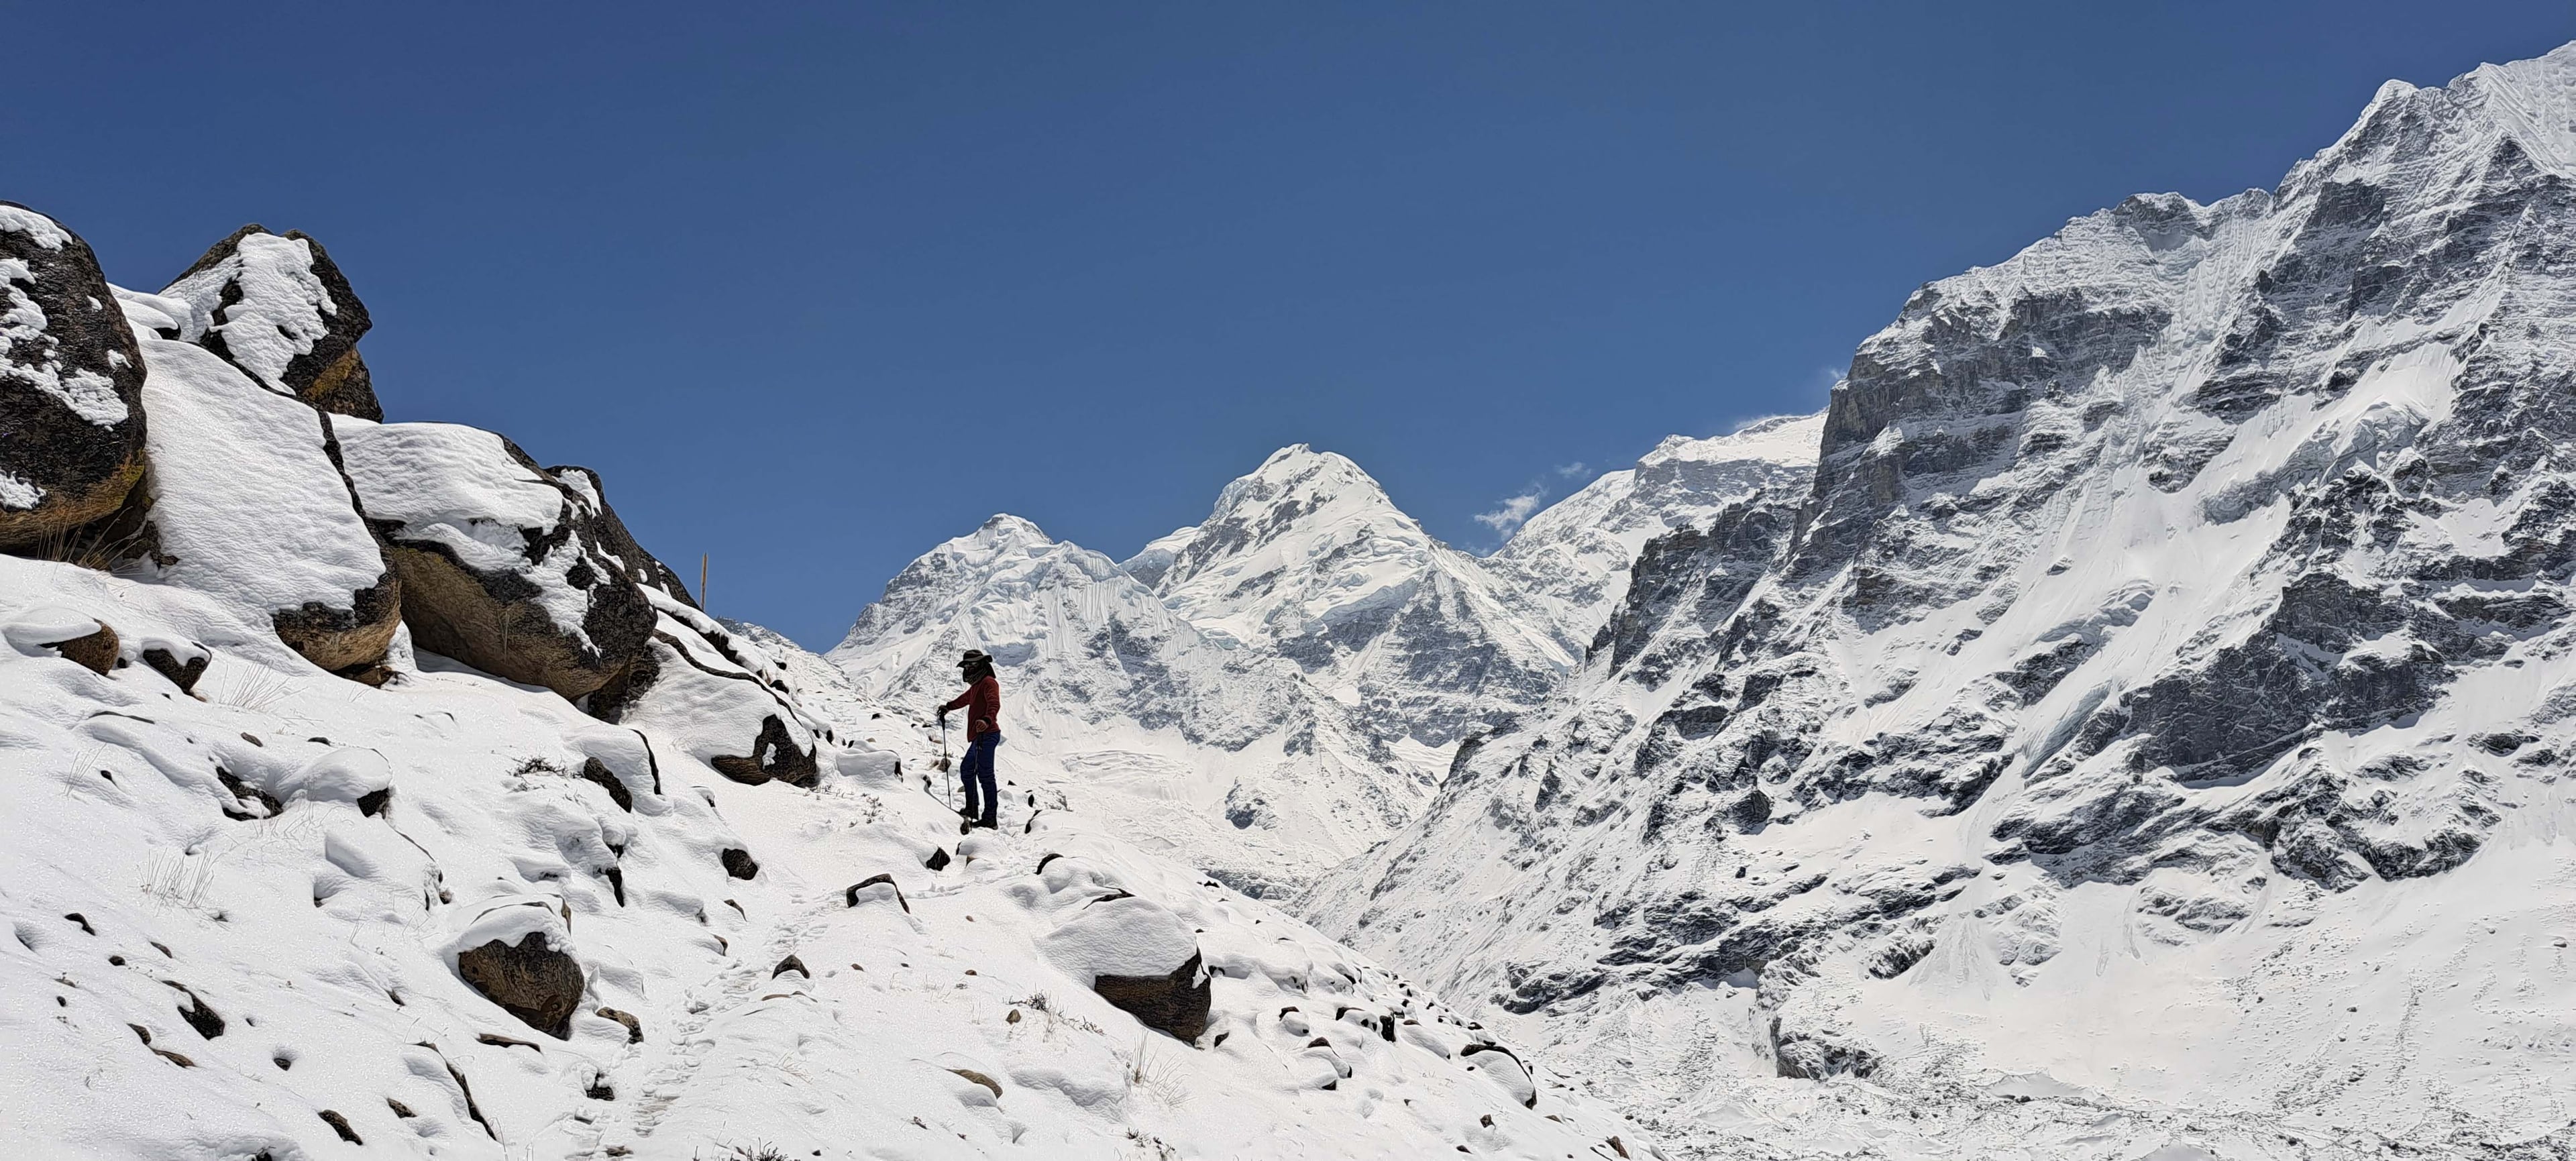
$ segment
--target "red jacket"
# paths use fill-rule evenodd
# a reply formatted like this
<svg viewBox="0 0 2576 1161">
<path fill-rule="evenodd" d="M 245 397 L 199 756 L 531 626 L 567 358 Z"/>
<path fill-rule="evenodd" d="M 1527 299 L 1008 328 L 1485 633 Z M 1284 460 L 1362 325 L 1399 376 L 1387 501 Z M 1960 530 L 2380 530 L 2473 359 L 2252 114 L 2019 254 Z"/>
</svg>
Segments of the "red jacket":
<svg viewBox="0 0 2576 1161">
<path fill-rule="evenodd" d="M 941 714 L 961 708 L 967 708 L 967 736 L 970 742 L 988 733 L 998 733 L 999 688 L 997 680 L 988 674 L 971 685 L 966 692 L 940 707 Z"/>
</svg>

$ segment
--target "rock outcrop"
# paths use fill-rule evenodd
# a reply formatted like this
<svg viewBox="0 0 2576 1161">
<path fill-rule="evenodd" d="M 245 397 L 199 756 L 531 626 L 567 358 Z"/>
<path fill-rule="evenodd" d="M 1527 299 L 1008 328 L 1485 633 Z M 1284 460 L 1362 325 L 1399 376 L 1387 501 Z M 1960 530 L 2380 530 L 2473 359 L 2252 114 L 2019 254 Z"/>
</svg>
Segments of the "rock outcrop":
<svg viewBox="0 0 2576 1161">
<path fill-rule="evenodd" d="M 299 398 L 325 411 L 370 420 L 382 420 L 382 411 L 356 343 L 372 325 L 367 311 L 320 243 L 296 230 L 279 236 L 251 223 L 215 245 L 160 294 L 190 308 L 158 332 L 160 337 L 197 344 L 236 366 L 267 388 Z"/>
<path fill-rule="evenodd" d="M 1195 954 L 1168 973 L 1134 976 L 1104 974 L 1094 978 L 1093 990 L 1114 1006 L 1136 1017 L 1142 1025 L 1192 1044 L 1207 1028 L 1212 996 L 1211 985 L 1200 956 Z"/>
<path fill-rule="evenodd" d="M 92 251 L 77 235 L 40 213 L 0 201 L 0 548 L 24 549 L 115 513 L 144 475 L 146 460 L 143 356 Z"/>
<path fill-rule="evenodd" d="M 580 467 L 544 468 L 500 435 L 460 425 L 429 423 L 372 424 L 344 421 L 343 457 L 369 520 L 383 535 L 405 586 L 404 617 L 419 647 L 505 678 L 546 687 L 607 722 L 662 722 L 686 741 L 691 755 L 736 781 L 811 786 L 820 774 L 815 744 L 824 727 L 796 699 L 775 663 L 762 649 L 700 612 L 673 571 L 640 547 L 607 504 L 598 475 Z"/>
<path fill-rule="evenodd" d="M 559 1039 L 569 1039 L 570 1017 L 578 1010 L 586 983 L 578 960 L 554 946 L 545 932 L 528 932 L 515 943 L 492 940 L 457 953 L 457 969 L 461 978 L 477 991 L 532 1028 Z"/>
</svg>

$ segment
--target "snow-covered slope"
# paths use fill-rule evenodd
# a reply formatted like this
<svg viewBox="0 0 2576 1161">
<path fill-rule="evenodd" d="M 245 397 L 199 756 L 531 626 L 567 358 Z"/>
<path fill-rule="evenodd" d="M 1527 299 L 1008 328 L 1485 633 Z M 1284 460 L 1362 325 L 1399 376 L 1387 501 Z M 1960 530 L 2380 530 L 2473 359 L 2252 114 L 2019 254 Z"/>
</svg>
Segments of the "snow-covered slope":
<svg viewBox="0 0 2576 1161">
<path fill-rule="evenodd" d="M 537 466 L 500 436 L 447 425 L 338 420 L 345 443 L 326 457 L 323 412 L 189 344 L 117 334 L 105 349 L 142 350 L 148 380 L 184 371 L 187 413 L 250 414 L 260 422 L 152 424 L 149 510 L 193 535 L 154 543 L 77 534 L 37 545 L 72 561 L 0 554 L 0 916 L 13 938 L 0 943 L 0 1156 L 289 1161 L 376 1155 L 491 1159 L 1236 1158 L 1636 1155 L 1652 1146 L 1600 1104 L 1563 1091 L 1543 1064 L 1290 917 L 1131 843 L 1055 786 L 1076 782 L 1027 753 L 1006 753 L 1003 828 L 969 835 L 925 783 L 932 742 L 816 659 L 757 627 L 710 620 L 617 521 L 593 472 Z M 360 557 L 394 543 L 401 617 L 364 671 L 330 672 L 278 617 L 276 583 L 245 566 L 341 568 L 346 544 L 316 539 L 308 562 L 272 526 L 287 501 L 356 526 Z M 251 469 L 302 456 L 326 470 L 247 486 L 217 470 L 226 455 Z M 416 646 L 416 622 L 486 665 L 526 676 L 518 682 Z M 115 295 L 131 312 L 161 312 L 154 296 Z M 187 569 L 123 551 L 189 553 Z"/>
<path fill-rule="evenodd" d="M 2041 1142 L 2054 1155 L 2564 1155 L 2575 1091 L 2568 770 L 2576 708 L 2567 587 L 2576 564 L 2576 264 L 2576 46 L 2429 90 L 2391 83 L 2339 143 L 2296 167 L 2278 188 L 2204 204 L 2146 195 L 2078 221 L 2006 262 L 1923 287 L 1858 353 L 1826 416 L 1813 495 L 1789 518 L 1758 505 L 1650 546 L 1602 653 L 1554 709 L 1466 760 L 1418 825 L 1307 901 L 1326 928 L 1524 1023 L 1720 1155 L 1801 1155 L 1807 1147 L 1950 1156 L 1958 1142 Z M 1829 1102 L 1797 1095 L 1800 1076 L 1869 1077 Z"/>
<path fill-rule="evenodd" d="M 97 673 L 32 642 L 0 655 L 0 714 L 12 840 L 0 854 L 0 906 L 15 935 L 0 953 L 0 1075 L 15 1096 L 0 1145 L 13 1158 L 309 1158 L 381 1152 L 465 1158 L 701 1158 L 770 1146 L 794 1157 L 1414 1157 L 1454 1152 L 1557 1158 L 1638 1134 L 1424 995 L 1281 914 L 1138 850 L 1045 795 L 1029 807 L 1018 763 L 1003 830 L 960 840 L 948 811 L 915 781 L 929 750 L 917 734 L 841 750 L 818 787 L 744 786 L 686 757 L 658 733 L 605 726 L 552 693 L 462 671 L 415 671 L 376 691 L 322 673 L 206 597 L 57 564 L 0 558 L 0 619 L 13 643 L 71 616 L 136 639 L 229 638 L 193 698 L 143 664 Z M 1159 973 L 1193 959 L 1209 971 L 1204 1026 L 1189 1045 L 1153 1032 L 1091 990 L 1098 972 Z M 525 973 L 533 1020 L 467 983 L 474 949 L 533 938 L 569 975 L 549 992 L 550 957 Z"/>
</svg>

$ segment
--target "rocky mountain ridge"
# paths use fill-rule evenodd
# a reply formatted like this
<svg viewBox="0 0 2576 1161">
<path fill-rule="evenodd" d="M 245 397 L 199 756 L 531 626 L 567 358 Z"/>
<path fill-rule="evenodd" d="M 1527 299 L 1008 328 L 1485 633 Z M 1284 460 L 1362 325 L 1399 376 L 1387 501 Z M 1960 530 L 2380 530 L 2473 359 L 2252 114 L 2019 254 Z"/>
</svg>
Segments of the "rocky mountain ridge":
<svg viewBox="0 0 2576 1161">
<path fill-rule="evenodd" d="M 1947 1140 L 1913 1122 L 2001 1091 L 2058 1102 L 2052 1156 L 2122 1156 L 2136 1136 L 2086 1139 L 2076 1126 L 2107 1108 L 2178 1109 L 2201 1125 L 2184 1155 L 2557 1155 L 2568 1147 L 2563 876 L 2575 683 L 2566 592 L 2576 560 L 2574 333 L 2576 46 L 2426 90 L 2391 82 L 2344 137 L 2267 190 L 2202 205 L 2172 194 L 2131 197 L 1997 264 L 1925 286 L 1858 351 L 1825 416 L 1813 488 L 1652 542 L 1586 671 L 1544 711 L 1465 756 L 1422 818 L 1302 903 L 1320 924 L 1460 994 L 1475 994 L 1646 1107 L 1686 1146 L 1733 1156 L 1791 1155 L 1767 1106 L 1796 1078 L 1865 1078 L 1873 1095 L 1801 1128 L 1901 1155 L 1996 1131 L 1992 1114 L 1942 1118 Z"/>
</svg>

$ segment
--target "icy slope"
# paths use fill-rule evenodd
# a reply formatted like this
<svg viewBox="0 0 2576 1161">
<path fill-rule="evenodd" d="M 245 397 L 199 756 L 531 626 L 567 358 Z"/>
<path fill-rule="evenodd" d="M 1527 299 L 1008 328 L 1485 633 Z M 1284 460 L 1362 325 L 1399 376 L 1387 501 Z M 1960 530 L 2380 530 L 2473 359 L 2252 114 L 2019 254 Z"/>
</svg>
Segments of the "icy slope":
<svg viewBox="0 0 2576 1161">
<path fill-rule="evenodd" d="M 1416 825 L 1305 903 L 1328 928 L 1555 1041 L 1713 1155 L 1802 1155 L 1809 1148 L 1943 1156 L 1955 1141 L 2043 1140 L 2059 1156 L 2260 1156 L 2417 1149 L 2441 1155 L 2561 1155 L 2571 1144 L 2570 807 L 2565 788 L 2576 702 L 2566 587 L 2576 566 L 2576 380 L 2576 241 L 2568 126 L 2576 125 L 2576 46 L 2431 89 L 2387 85 L 2347 135 L 2264 191 L 2201 206 L 2174 195 L 2132 197 L 1996 265 L 1924 287 L 1858 353 L 1825 418 L 1814 490 L 1789 519 L 1757 503 L 1649 545 L 1602 652 L 1542 718 L 1480 746 Z M 1861 1077 L 1777 1136 L 1800 1076 Z"/>
</svg>

